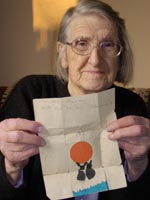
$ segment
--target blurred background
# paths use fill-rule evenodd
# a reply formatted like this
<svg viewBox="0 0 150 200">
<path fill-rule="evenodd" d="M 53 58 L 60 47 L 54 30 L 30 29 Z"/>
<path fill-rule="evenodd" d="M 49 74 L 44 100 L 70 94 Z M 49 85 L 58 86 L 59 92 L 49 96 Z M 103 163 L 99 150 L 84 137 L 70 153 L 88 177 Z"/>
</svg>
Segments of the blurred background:
<svg viewBox="0 0 150 200">
<path fill-rule="evenodd" d="M 0 0 L 0 86 L 8 86 L 14 83 L 24 76 L 31 74 L 54 74 L 55 72 L 54 58 L 55 48 L 55 43 L 57 36 L 57 32 L 60 20 L 62 16 L 67 8 L 76 4 L 77 0 L 58 0 L 60 1 L 52 0 Z M 149 24 L 150 14 L 149 10 L 150 6 L 150 1 L 146 0 L 104 0 L 104 2 L 110 3 L 111 6 L 119 12 L 121 16 L 125 18 L 131 44 L 132 45 L 135 59 L 134 66 L 134 74 L 133 79 L 130 84 L 131 87 L 147 88 L 150 87 L 150 48 L 150 26 Z"/>
</svg>

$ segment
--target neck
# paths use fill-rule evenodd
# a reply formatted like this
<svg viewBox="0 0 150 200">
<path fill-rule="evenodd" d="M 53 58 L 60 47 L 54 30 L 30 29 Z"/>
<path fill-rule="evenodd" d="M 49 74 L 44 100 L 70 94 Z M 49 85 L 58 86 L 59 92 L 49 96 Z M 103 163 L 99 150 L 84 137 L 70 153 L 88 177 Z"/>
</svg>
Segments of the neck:
<svg viewBox="0 0 150 200">
<path fill-rule="evenodd" d="M 71 87 L 68 83 L 68 90 L 70 94 L 70 96 L 76 96 L 83 95 L 85 93 L 83 91 L 77 88 L 75 88 Z"/>
<path fill-rule="evenodd" d="M 68 89 L 70 96 L 76 96 L 88 94 L 100 92 L 101 91 L 95 91 L 91 90 L 93 91 L 89 90 L 83 90 L 82 88 L 78 87 L 72 87 L 69 83 L 68 85 Z"/>
</svg>

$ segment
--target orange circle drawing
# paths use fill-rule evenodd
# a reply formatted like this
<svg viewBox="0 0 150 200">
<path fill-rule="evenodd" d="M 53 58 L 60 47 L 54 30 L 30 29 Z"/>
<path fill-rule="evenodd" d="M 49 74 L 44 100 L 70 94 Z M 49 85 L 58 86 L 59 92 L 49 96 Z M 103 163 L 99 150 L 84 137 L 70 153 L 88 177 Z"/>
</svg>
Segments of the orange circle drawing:
<svg viewBox="0 0 150 200">
<path fill-rule="evenodd" d="M 82 164 L 80 163 L 84 163 L 88 161 L 91 157 L 93 153 L 92 147 L 89 143 L 84 141 L 81 141 L 76 143 L 71 147 L 70 152 L 70 156 L 72 160 L 76 162 Z"/>
</svg>

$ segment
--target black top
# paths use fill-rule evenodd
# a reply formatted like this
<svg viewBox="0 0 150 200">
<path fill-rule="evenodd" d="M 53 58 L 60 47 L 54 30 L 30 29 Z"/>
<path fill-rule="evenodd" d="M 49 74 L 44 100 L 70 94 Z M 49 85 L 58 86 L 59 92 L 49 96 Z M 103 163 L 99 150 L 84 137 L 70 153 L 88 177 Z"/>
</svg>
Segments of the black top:
<svg viewBox="0 0 150 200">
<path fill-rule="evenodd" d="M 11 93 L 8 97 L 0 112 L 0 121 L 7 118 L 17 118 L 17 117 L 29 119 L 34 120 L 33 104 L 32 101 L 35 98 L 57 98 L 69 96 L 69 93 L 66 84 L 58 79 L 54 76 L 48 75 L 32 75 L 26 77 L 19 81 Z M 45 191 L 40 162 L 39 155 L 31 157 L 29 163 L 24 169 L 24 184 L 20 188 L 16 189 L 11 185 L 7 179 L 3 159 L 3 157 L 0 153 L 0 200 L 44 200 L 48 199 L 45 194 Z M 136 181 L 128 184 L 129 185 L 125 188 L 100 193 L 99 198 L 101 200 L 121 200 L 146 199 L 145 195 L 150 195 L 150 166 L 148 166 L 142 176 Z M 149 117 L 146 108 L 146 107 L 142 99 L 136 94 L 124 88 L 113 86 L 111 87 L 115 87 L 115 96 L 116 100 L 115 107 L 115 111 L 118 118 L 128 115 L 136 115 L 145 117 Z M 123 152 L 121 152 L 122 160 L 124 160 Z"/>
</svg>

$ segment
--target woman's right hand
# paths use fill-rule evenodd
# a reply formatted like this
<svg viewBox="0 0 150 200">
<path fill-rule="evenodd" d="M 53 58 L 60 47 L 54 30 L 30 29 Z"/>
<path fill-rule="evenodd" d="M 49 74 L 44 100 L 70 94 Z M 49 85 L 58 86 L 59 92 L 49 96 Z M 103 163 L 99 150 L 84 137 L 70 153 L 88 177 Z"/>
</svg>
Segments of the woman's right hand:
<svg viewBox="0 0 150 200">
<path fill-rule="evenodd" d="M 0 122 L 0 150 L 1 152 L 4 156 L 5 167 L 8 179 L 12 185 L 16 184 L 20 176 L 22 170 L 27 164 L 30 157 L 39 153 L 39 147 L 45 145 L 45 141 L 42 137 L 38 136 L 38 134 L 41 130 L 42 126 L 39 122 L 18 118 L 15 118 L 11 119 L 7 119 L 3 121 Z"/>
</svg>

